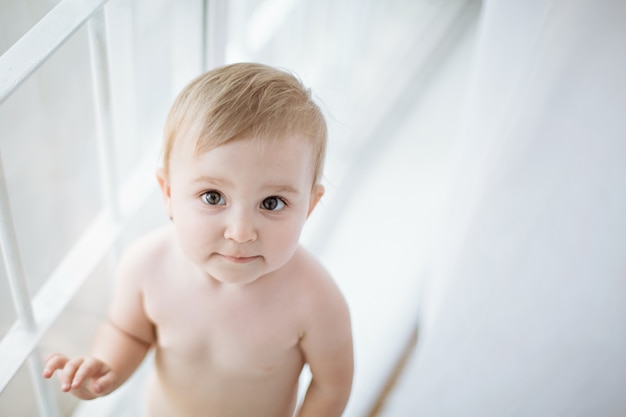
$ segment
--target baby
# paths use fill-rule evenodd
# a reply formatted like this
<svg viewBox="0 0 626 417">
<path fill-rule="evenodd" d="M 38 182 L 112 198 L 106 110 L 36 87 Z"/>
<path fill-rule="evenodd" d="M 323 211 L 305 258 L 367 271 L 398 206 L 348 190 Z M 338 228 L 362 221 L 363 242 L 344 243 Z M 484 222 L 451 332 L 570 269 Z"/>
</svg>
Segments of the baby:
<svg viewBox="0 0 626 417">
<path fill-rule="evenodd" d="M 99 331 L 90 356 L 71 359 L 57 353 L 48 356 L 42 376 L 50 378 L 57 370 L 62 390 L 85 400 L 109 394 L 127 380 L 153 348 L 155 364 L 147 382 L 147 414 L 151 417 L 290 417 L 295 413 L 299 376 L 306 362 L 313 375 L 297 417 L 340 417 L 348 401 L 353 377 L 353 351 L 349 309 L 340 291 L 320 263 L 298 243 L 303 225 L 324 193 L 321 181 L 327 133 L 324 117 L 301 82 L 290 74 L 264 65 L 241 63 L 217 68 L 195 79 L 177 97 L 168 116 L 164 133 L 163 164 L 156 173 L 165 208 L 173 223 L 136 241 L 120 260 L 113 297 L 107 320 Z"/>
</svg>

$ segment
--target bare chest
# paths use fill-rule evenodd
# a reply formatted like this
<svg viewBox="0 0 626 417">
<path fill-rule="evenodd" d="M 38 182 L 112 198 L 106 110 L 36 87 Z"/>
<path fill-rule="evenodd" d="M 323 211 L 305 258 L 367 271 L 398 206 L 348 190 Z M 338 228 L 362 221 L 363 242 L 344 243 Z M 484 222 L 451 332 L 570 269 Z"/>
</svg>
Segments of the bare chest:
<svg viewBox="0 0 626 417">
<path fill-rule="evenodd" d="M 298 347 L 301 331 L 297 314 L 291 300 L 281 292 L 241 292 L 211 291 L 204 287 L 189 286 L 180 288 L 162 288 L 146 294 L 145 305 L 148 314 L 155 324 L 157 335 L 157 347 L 163 358 L 181 365 L 209 368 L 226 373 L 270 373 L 290 363 L 292 367 L 303 362 Z"/>
</svg>

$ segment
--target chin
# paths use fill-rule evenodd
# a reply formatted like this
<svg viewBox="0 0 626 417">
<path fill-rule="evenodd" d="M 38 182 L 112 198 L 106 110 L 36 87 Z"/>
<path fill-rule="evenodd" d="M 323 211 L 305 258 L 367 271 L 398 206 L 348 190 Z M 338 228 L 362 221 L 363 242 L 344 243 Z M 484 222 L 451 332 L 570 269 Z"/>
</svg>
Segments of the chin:
<svg viewBox="0 0 626 417">
<path fill-rule="evenodd" d="M 259 279 L 263 275 L 253 274 L 248 274 L 226 273 L 225 272 L 213 274 L 209 273 L 207 274 L 217 281 L 224 284 L 237 284 L 242 285 L 251 283 Z"/>
</svg>

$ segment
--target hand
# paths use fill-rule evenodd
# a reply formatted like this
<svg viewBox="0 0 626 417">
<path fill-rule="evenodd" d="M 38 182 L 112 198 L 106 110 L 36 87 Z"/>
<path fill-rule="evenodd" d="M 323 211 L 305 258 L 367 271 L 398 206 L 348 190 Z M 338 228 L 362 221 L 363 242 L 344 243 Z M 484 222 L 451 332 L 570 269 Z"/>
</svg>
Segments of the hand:
<svg viewBox="0 0 626 417">
<path fill-rule="evenodd" d="M 57 353 L 49 355 L 45 362 L 45 366 L 42 377 L 49 378 L 58 370 L 58 376 L 61 386 L 62 391 L 71 393 L 80 399 L 87 400 L 106 395 L 110 393 L 113 389 L 116 378 L 115 374 L 107 364 L 100 360 L 92 357 L 70 359 L 63 355 Z"/>
</svg>

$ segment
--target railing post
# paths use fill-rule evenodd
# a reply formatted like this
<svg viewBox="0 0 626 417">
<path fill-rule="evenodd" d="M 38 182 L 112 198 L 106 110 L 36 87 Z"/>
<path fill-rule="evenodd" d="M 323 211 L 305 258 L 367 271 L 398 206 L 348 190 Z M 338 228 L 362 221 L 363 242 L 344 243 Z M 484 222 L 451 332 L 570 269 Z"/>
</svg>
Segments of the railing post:
<svg viewBox="0 0 626 417">
<path fill-rule="evenodd" d="M 13 301 L 19 322 L 27 333 L 32 333 L 38 330 L 33 311 L 31 299 L 22 262 L 12 216 L 2 157 L 0 152 L 0 244 Z M 27 364 L 35 392 L 40 417 L 59 417 L 58 406 L 49 385 L 41 377 L 43 365 L 36 348 L 30 355 Z"/>
<path fill-rule="evenodd" d="M 4 261 L 12 297 L 18 319 L 25 330 L 31 332 L 35 330 L 36 326 L 31 303 L 31 298 L 26 281 L 26 278 L 22 262 L 17 239 L 14 227 L 3 163 L 1 152 L 0 154 L 0 244 Z"/>
<path fill-rule="evenodd" d="M 119 221 L 121 216 L 117 190 L 117 182 L 113 133 L 113 125 L 111 107 L 109 63 L 107 49 L 105 15 L 104 10 L 100 8 L 87 23 L 89 36 L 91 65 L 93 79 L 92 82 L 95 101 L 95 113 L 101 186 L 103 191 L 104 204 L 114 221 Z"/>
</svg>

